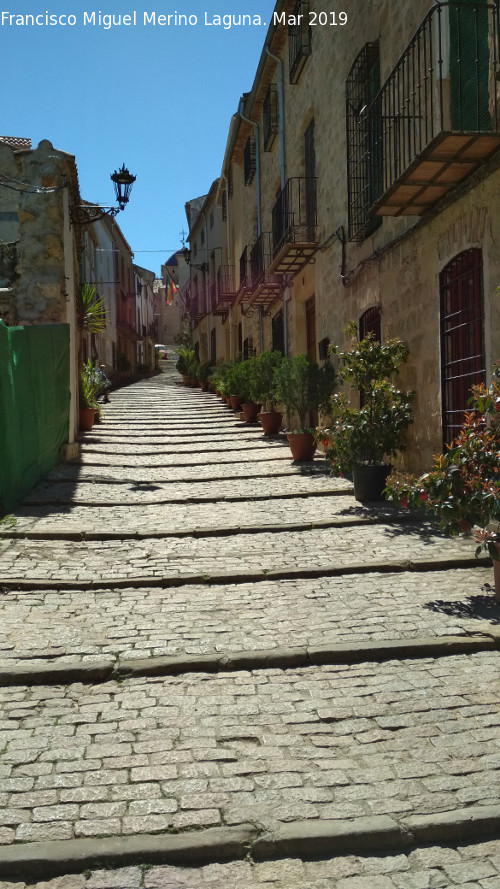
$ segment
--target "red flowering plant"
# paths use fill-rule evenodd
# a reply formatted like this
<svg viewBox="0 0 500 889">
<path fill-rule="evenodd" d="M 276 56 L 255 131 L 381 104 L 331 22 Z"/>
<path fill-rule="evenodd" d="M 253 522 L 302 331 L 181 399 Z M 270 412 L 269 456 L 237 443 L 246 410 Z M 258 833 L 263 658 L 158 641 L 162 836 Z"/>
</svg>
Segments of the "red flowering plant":
<svg viewBox="0 0 500 889">
<path fill-rule="evenodd" d="M 444 454 L 436 455 L 430 472 L 419 477 L 408 475 L 393 475 L 388 478 L 385 493 L 388 498 L 399 502 L 401 506 L 423 506 L 438 524 L 439 528 L 450 536 L 473 531 L 477 545 L 476 556 L 484 549 L 494 560 L 499 558 L 497 546 L 500 542 L 500 426 L 496 413 L 500 408 L 500 364 L 496 363 L 492 384 L 488 390 L 484 384 L 474 386 L 469 404 L 472 409 L 465 414 L 463 426 Z"/>
</svg>

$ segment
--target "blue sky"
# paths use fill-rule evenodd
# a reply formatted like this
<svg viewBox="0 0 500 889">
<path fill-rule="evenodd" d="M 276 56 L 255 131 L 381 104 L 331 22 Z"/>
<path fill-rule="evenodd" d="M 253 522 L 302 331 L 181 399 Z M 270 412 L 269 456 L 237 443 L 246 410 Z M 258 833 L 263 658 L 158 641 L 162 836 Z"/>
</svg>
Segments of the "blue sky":
<svg viewBox="0 0 500 889">
<path fill-rule="evenodd" d="M 147 5 L 141 0 L 112 0 L 101 5 L 88 0 L 3 1 L 4 25 L 0 27 L 0 54 L 4 79 L 0 112 L 0 134 L 31 138 L 34 146 L 43 138 L 76 156 L 82 197 L 86 200 L 107 205 L 114 203 L 113 185 L 108 175 L 124 163 L 137 177 L 128 207 L 117 219 L 135 255 L 135 262 L 158 273 L 162 261 L 180 245 L 180 231 L 187 228 L 183 205 L 189 199 L 205 193 L 220 172 L 229 124 L 241 94 L 251 88 L 274 6 L 274 0 L 245 0 L 222 5 L 210 0 L 191 0 Z M 46 14 L 76 17 L 77 25 L 8 25 L 6 15 Z M 266 25 L 226 28 L 205 24 L 205 12 L 208 22 L 217 14 L 258 14 Z M 105 27 L 83 25 L 84 13 L 130 15 L 136 10 L 137 25 Z M 199 24 L 187 27 L 143 25 L 144 13 L 196 15 Z"/>
</svg>

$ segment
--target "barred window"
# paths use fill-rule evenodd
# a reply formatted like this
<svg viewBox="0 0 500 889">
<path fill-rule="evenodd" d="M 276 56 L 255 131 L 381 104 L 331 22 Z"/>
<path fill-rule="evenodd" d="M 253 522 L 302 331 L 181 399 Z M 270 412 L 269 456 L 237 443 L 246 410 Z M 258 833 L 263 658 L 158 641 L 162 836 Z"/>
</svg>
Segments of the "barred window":
<svg viewBox="0 0 500 889">
<path fill-rule="evenodd" d="M 291 22 L 288 26 L 289 66 L 289 77 L 290 83 L 296 83 L 300 76 L 301 72 L 308 57 L 311 53 L 311 29 L 309 23 L 309 0 L 298 0 L 290 17 Z"/>
<path fill-rule="evenodd" d="M 278 94 L 276 84 L 270 84 L 265 97 L 263 105 L 263 142 L 265 151 L 270 151 L 274 143 L 275 137 L 278 132 L 279 126 Z"/>
<path fill-rule="evenodd" d="M 249 136 L 245 144 L 244 153 L 244 182 L 246 186 L 251 183 L 254 177 L 256 170 L 256 140 L 254 135 Z"/>
<path fill-rule="evenodd" d="M 381 219 L 371 213 L 371 207 L 381 192 L 382 184 L 382 160 L 380 150 L 380 118 L 375 114 L 366 114 L 380 88 L 380 71 L 379 46 L 376 42 L 366 44 L 355 60 L 347 79 L 346 86 L 347 167 L 349 235 L 350 240 L 362 240 L 374 231 L 381 223 Z"/>
</svg>

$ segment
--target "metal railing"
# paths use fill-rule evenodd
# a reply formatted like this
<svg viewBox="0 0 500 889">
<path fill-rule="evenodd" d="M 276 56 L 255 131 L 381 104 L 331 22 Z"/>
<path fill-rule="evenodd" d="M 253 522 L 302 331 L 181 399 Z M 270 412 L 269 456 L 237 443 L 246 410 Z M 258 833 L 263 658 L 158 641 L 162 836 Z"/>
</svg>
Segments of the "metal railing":
<svg viewBox="0 0 500 889">
<path fill-rule="evenodd" d="M 309 23 L 309 0 L 297 0 L 293 12 L 293 18 L 294 24 L 289 24 L 288 29 L 289 61 L 289 77 L 291 84 L 297 81 L 306 58 L 311 54 L 311 29 Z"/>
<path fill-rule="evenodd" d="M 225 297 L 233 297 L 235 292 L 235 270 L 234 266 L 223 265 L 219 267 L 217 274 L 217 283 L 218 301 L 222 300 Z"/>
<path fill-rule="evenodd" d="M 250 265 L 252 286 L 255 288 L 264 281 L 272 258 L 272 236 L 271 232 L 264 232 L 259 237 L 253 246 L 250 253 Z"/>
<path fill-rule="evenodd" d="M 239 289 L 245 288 L 249 288 L 251 285 L 250 258 L 250 251 L 248 246 L 246 246 L 241 255 L 239 261 Z"/>
<path fill-rule="evenodd" d="M 362 113 L 366 114 L 366 126 L 372 137 L 371 175 L 379 178 L 381 194 L 390 188 L 436 136 L 442 133 L 498 133 L 497 83 L 496 78 L 498 59 L 498 13 L 495 5 L 478 2 L 440 2 L 430 10 L 369 108 L 359 115 L 359 125 L 364 126 Z"/>
<path fill-rule="evenodd" d="M 316 177 L 293 177 L 288 180 L 277 199 L 272 211 L 272 250 L 274 257 L 285 244 L 301 242 L 311 243 L 316 241 L 317 231 Z"/>
</svg>

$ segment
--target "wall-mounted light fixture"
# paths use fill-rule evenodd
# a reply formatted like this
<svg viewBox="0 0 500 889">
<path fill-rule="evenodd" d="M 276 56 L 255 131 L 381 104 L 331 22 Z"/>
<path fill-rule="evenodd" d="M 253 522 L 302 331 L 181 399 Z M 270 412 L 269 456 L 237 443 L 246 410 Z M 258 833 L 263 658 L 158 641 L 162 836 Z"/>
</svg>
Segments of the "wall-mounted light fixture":
<svg viewBox="0 0 500 889">
<path fill-rule="evenodd" d="M 118 203 L 118 207 L 108 207 L 86 204 L 78 206 L 73 206 L 70 211 L 71 215 L 71 221 L 74 225 L 81 226 L 89 225 L 97 221 L 105 216 L 115 217 L 120 211 L 124 210 L 129 200 L 131 189 L 137 177 L 129 173 L 124 164 L 121 168 L 109 176 L 114 184 L 116 199 Z"/>
</svg>

